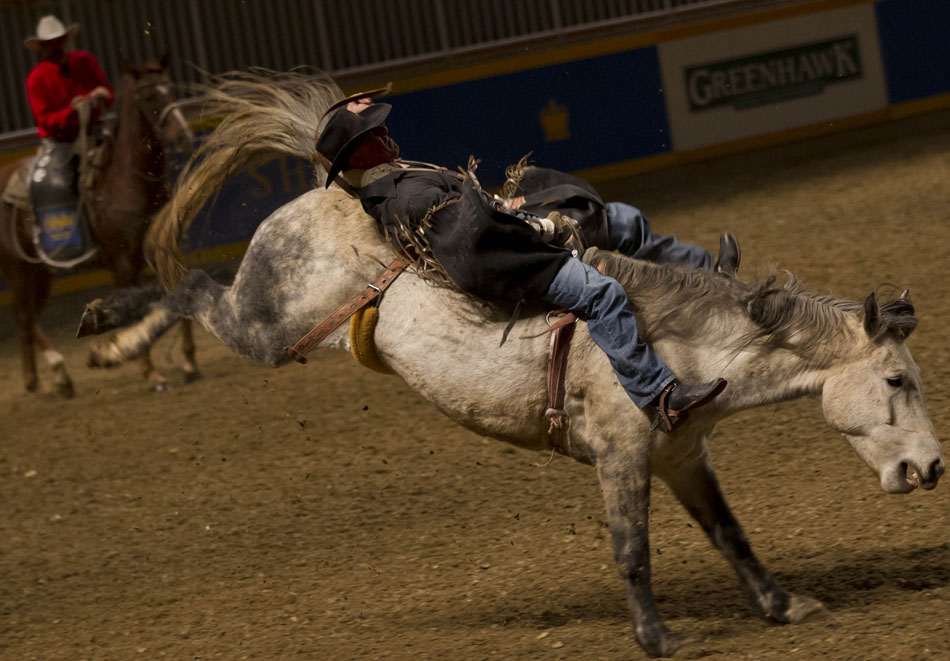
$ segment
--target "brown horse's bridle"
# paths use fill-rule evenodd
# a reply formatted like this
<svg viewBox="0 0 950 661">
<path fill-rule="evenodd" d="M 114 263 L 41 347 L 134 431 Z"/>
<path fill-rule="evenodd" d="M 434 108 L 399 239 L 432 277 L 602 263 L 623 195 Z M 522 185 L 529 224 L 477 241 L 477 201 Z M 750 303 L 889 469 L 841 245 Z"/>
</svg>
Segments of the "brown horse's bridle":
<svg viewBox="0 0 950 661">
<path fill-rule="evenodd" d="M 155 134 L 164 143 L 163 131 L 165 124 L 174 111 L 180 106 L 181 102 L 177 100 L 170 101 L 163 106 L 156 119 L 155 114 L 143 108 L 141 92 L 147 89 L 173 85 L 167 78 L 165 80 L 140 83 L 136 84 L 132 91 L 132 96 L 135 101 L 137 108 Z M 162 175 L 155 175 L 135 169 L 135 174 L 147 181 L 162 181 L 166 178 Z M 183 117 L 179 116 L 185 130 L 189 128 Z"/>
<path fill-rule="evenodd" d="M 141 104 L 142 98 L 140 94 L 143 90 L 151 88 L 159 88 L 172 85 L 171 80 L 167 80 L 142 83 L 136 85 L 133 89 L 133 96 L 140 111 L 146 118 L 150 126 L 157 135 L 161 135 L 163 129 L 169 117 L 181 104 L 181 100 L 174 100 L 170 101 L 163 106 L 156 119 L 153 120 L 154 114 L 147 112 L 143 109 Z M 181 121 L 185 121 L 182 117 Z"/>
</svg>

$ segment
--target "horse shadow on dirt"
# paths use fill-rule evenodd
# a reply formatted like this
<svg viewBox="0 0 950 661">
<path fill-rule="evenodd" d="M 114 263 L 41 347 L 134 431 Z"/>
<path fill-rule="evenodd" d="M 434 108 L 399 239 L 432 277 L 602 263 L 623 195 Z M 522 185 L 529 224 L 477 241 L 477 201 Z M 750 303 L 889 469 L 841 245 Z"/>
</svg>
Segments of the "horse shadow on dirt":
<svg viewBox="0 0 950 661">
<path fill-rule="evenodd" d="M 841 556 L 839 562 L 802 566 L 791 573 L 776 570 L 776 577 L 789 591 L 819 599 L 829 613 L 894 601 L 894 591 L 921 592 L 950 586 L 950 542 L 930 546 L 899 550 L 849 551 Z M 550 592 L 540 587 L 535 595 L 521 593 L 517 595 L 485 594 L 483 600 L 476 598 L 463 606 L 466 612 L 450 609 L 434 613 L 427 626 L 467 623 L 473 628 L 516 623 L 523 627 L 542 629 L 562 626 L 577 620 L 600 622 L 625 621 L 630 617 L 621 590 L 604 590 L 612 575 L 607 580 L 583 581 L 581 585 L 564 586 L 563 590 Z M 683 620 L 704 621 L 721 620 L 725 613 L 740 620 L 760 620 L 758 616 L 724 562 L 722 567 L 688 578 L 664 579 L 661 575 L 657 581 L 657 602 L 668 621 Z M 487 582 L 481 588 L 487 590 Z"/>
</svg>

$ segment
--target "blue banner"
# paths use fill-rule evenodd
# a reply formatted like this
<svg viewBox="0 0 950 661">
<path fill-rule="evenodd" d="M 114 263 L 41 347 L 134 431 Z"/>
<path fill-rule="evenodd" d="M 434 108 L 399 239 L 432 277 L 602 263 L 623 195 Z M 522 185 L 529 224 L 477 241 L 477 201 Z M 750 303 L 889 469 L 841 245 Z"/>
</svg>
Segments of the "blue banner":
<svg viewBox="0 0 950 661">
<path fill-rule="evenodd" d="M 950 3 L 946 0 L 884 0 L 876 4 L 878 30 L 887 81 L 889 103 L 894 104 L 936 95 L 950 93 L 950 39 L 947 34 L 950 29 Z"/>
<path fill-rule="evenodd" d="M 649 47 L 424 90 L 389 97 L 394 108 L 387 122 L 392 137 L 402 148 L 402 157 L 456 168 L 467 164 L 470 155 L 483 160 L 478 175 L 483 185 L 494 188 L 504 182 L 504 169 L 531 151 L 534 163 L 569 172 L 671 151 L 669 132 L 656 47 Z"/>
</svg>

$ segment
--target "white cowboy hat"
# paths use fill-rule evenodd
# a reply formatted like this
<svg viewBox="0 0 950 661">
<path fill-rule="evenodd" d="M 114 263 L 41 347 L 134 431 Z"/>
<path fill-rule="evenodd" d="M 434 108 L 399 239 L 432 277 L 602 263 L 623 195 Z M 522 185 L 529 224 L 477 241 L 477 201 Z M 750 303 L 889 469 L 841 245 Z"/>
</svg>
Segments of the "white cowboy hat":
<svg viewBox="0 0 950 661">
<path fill-rule="evenodd" d="M 71 37 L 78 33 L 80 28 L 79 24 L 75 23 L 71 24 L 68 28 L 55 16 L 51 15 L 45 15 L 38 22 L 36 30 L 36 35 L 28 37 L 23 41 L 27 49 L 39 51 L 43 42 L 59 38 L 64 36 Z"/>
</svg>

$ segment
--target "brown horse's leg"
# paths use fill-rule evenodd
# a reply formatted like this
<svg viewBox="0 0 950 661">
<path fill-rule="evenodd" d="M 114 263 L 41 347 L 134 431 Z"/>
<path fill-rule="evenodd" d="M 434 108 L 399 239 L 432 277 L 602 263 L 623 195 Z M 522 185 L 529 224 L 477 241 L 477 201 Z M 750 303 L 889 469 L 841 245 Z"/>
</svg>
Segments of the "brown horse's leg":
<svg viewBox="0 0 950 661">
<path fill-rule="evenodd" d="M 62 354 L 55 350 L 37 320 L 40 312 L 46 304 L 51 291 L 52 277 L 48 270 L 39 266 L 31 265 L 29 269 L 31 280 L 30 290 L 33 295 L 33 305 L 32 316 L 33 322 L 32 333 L 34 341 L 41 351 L 45 360 L 54 373 L 54 382 L 60 395 L 69 398 L 74 396 L 74 386 L 66 368 L 65 362 Z"/>
<path fill-rule="evenodd" d="M 20 346 L 22 375 L 25 389 L 30 392 L 35 392 L 39 386 L 39 380 L 36 367 L 36 358 L 34 348 L 34 338 L 35 320 L 34 309 L 29 299 L 32 294 L 28 291 L 24 291 L 19 287 L 14 287 L 13 292 L 14 313 Z"/>
<path fill-rule="evenodd" d="M 63 357 L 58 351 L 54 349 L 48 338 L 38 324 L 34 324 L 33 330 L 35 341 L 41 350 L 43 355 L 54 374 L 54 382 L 60 395 L 71 399 L 75 393 L 73 383 L 68 373 Z"/>
<path fill-rule="evenodd" d="M 182 336 L 182 349 L 185 361 L 183 367 L 186 384 L 197 380 L 201 376 L 200 371 L 197 366 L 195 357 L 196 349 L 194 339 L 193 321 L 184 318 L 181 322 Z"/>
<path fill-rule="evenodd" d="M 39 329 L 36 320 L 40 311 L 48 298 L 51 284 L 51 276 L 44 268 L 18 261 L 13 268 L 4 268 L 3 273 L 11 287 L 14 300 L 14 311 L 21 351 L 22 370 L 25 389 L 30 392 L 35 392 L 39 386 L 34 343 L 42 343 L 45 339 L 45 335 L 41 340 L 37 334 Z M 47 360 L 56 359 L 52 356 L 47 354 Z M 57 354 L 58 360 L 62 364 L 62 356 Z"/>
</svg>

